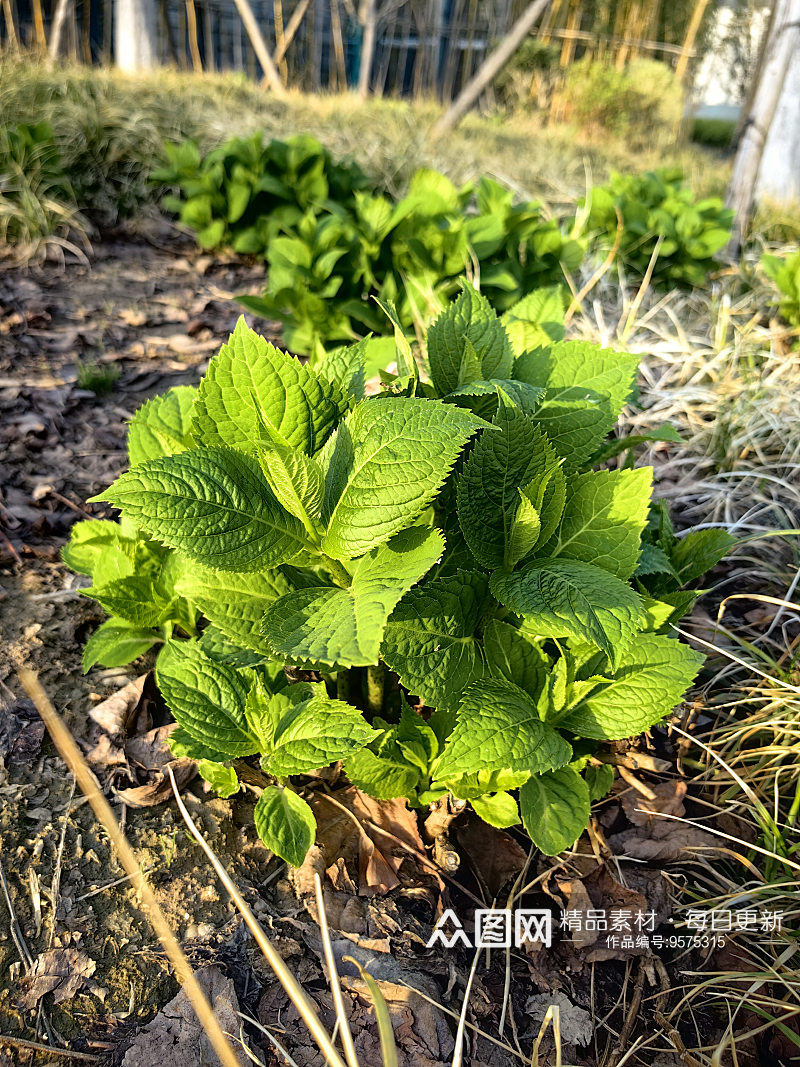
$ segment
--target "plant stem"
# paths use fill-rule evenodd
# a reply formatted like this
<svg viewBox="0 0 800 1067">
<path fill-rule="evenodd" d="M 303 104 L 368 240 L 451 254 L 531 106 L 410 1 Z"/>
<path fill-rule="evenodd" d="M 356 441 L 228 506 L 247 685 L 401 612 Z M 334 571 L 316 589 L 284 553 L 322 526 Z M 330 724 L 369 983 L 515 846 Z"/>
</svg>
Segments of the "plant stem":
<svg viewBox="0 0 800 1067">
<path fill-rule="evenodd" d="M 367 703 L 370 711 L 375 714 L 380 713 L 383 709 L 383 705 L 385 674 L 385 666 L 382 661 L 377 664 L 367 668 Z"/>
<path fill-rule="evenodd" d="M 338 699 L 349 703 L 351 686 L 350 683 L 350 676 L 348 670 L 340 670 L 336 676 L 336 690 Z"/>
<path fill-rule="evenodd" d="M 341 562 L 323 554 L 322 558 L 325 564 L 335 581 L 344 588 L 349 588 L 352 581 L 352 577 Z"/>
</svg>

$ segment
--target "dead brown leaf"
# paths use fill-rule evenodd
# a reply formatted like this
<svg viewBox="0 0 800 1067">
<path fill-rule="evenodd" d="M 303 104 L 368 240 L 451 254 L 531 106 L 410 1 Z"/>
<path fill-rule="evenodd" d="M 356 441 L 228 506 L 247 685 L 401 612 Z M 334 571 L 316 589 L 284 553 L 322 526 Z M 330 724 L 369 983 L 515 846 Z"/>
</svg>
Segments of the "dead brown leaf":
<svg viewBox="0 0 800 1067">
<path fill-rule="evenodd" d="M 511 835 L 476 818 L 472 818 L 456 825 L 455 834 L 459 845 L 477 876 L 485 888 L 490 899 L 496 899 L 502 890 L 523 868 L 527 859 L 527 853 Z"/>
<path fill-rule="evenodd" d="M 22 981 L 27 985 L 19 1002 L 19 1009 L 24 1012 L 34 1010 L 42 998 L 49 993 L 53 993 L 53 1003 L 57 1004 L 72 998 L 92 975 L 96 968 L 95 962 L 79 949 L 73 947 L 48 949 L 37 957 L 31 971 Z"/>
<path fill-rule="evenodd" d="M 678 821 L 685 813 L 684 800 L 687 789 L 686 783 L 677 778 L 652 786 L 655 799 L 648 799 L 633 789 L 622 795 L 622 807 L 633 827 L 608 837 L 608 845 L 618 857 L 635 859 L 651 863 L 676 861 L 683 850 L 718 847 L 719 843 L 714 836 L 700 828 Z"/>
<path fill-rule="evenodd" d="M 90 717 L 104 732 L 113 737 L 117 735 L 126 735 L 142 699 L 144 686 L 148 676 L 143 675 L 125 686 L 89 711 Z"/>
<path fill-rule="evenodd" d="M 123 1067 L 151 1067 L 162 1062 L 168 1051 L 169 1067 L 218 1067 L 219 1061 L 185 993 L 182 989 L 137 1036 L 122 1060 Z M 197 971 L 195 975 L 223 1031 L 231 1035 L 239 1034 L 238 1003 L 233 982 L 225 976 L 219 967 L 211 966 Z M 231 1040 L 231 1046 L 242 1067 L 252 1062 L 237 1040 Z"/>
</svg>

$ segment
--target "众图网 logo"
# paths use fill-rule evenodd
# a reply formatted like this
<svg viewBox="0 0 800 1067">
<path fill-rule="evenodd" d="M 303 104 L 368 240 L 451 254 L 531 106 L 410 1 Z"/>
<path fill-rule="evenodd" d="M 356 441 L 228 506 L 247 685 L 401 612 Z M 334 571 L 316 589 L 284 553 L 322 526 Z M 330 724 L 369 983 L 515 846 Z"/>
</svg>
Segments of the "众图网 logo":
<svg viewBox="0 0 800 1067">
<path fill-rule="evenodd" d="M 470 938 L 461 921 L 452 909 L 447 909 L 438 920 L 427 943 L 427 948 L 439 944 L 448 949 L 458 944 L 476 948 L 496 948 L 521 947 L 528 943 L 540 943 L 549 948 L 552 941 L 552 915 L 548 909 L 491 909 L 476 909 L 474 926 L 475 930 L 474 940 Z"/>
</svg>

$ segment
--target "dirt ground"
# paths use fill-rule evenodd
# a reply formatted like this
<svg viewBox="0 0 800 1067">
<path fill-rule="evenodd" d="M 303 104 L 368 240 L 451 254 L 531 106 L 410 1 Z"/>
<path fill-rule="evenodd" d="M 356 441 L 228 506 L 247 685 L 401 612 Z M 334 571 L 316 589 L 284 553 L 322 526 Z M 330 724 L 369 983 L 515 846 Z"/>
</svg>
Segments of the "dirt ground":
<svg viewBox="0 0 800 1067">
<path fill-rule="evenodd" d="M 233 296 L 260 288 L 261 267 L 200 255 L 189 240 L 166 228 L 144 238 L 100 242 L 89 267 L 71 264 L 66 271 L 6 269 L 0 276 L 0 1038 L 0 1065 L 84 1062 L 147 1067 L 169 1047 L 172 1067 L 214 1063 L 181 1003 L 162 951 L 92 814 L 47 738 L 15 675 L 21 665 L 32 668 L 95 766 L 175 932 L 212 991 L 216 1009 L 262 1064 L 287 1063 L 275 1040 L 302 1066 L 323 1063 L 294 1010 L 252 943 L 161 783 L 165 713 L 147 679 L 146 659 L 122 670 L 81 671 L 81 646 L 103 615 L 58 557 L 71 525 L 81 517 L 105 515 L 104 506 L 84 503 L 125 467 L 125 424 L 140 402 L 176 383 L 194 384 L 239 315 Z M 455 878 L 437 872 L 426 855 L 416 816 L 402 804 L 376 805 L 334 775 L 310 782 L 321 834 L 304 867 L 292 873 L 259 842 L 252 823 L 253 797 L 216 800 L 195 777 L 183 791 L 191 812 L 328 1023 L 334 1024 L 311 888 L 314 870 L 325 874 L 326 904 L 337 954 L 368 963 L 390 1005 L 402 1067 L 449 1064 L 474 949 L 427 944 L 437 919 L 451 907 L 470 932 L 474 907 L 504 907 L 513 884 L 526 887 L 516 906 L 561 911 L 624 906 L 653 913 L 656 928 L 673 933 L 680 905 L 679 884 L 694 856 L 715 846 L 712 838 L 678 832 L 641 812 L 642 797 L 623 783 L 601 807 L 577 853 L 563 862 L 529 856 L 525 839 L 464 817 L 454 825 L 451 842 L 462 860 Z M 469 999 L 466 1062 L 476 1067 L 528 1062 L 546 1007 L 559 1003 L 564 1063 L 614 1065 L 638 1039 L 645 1042 L 626 1062 L 671 1067 L 693 1063 L 682 1049 L 713 1042 L 722 1024 L 696 1003 L 693 1030 L 664 1030 L 656 1022 L 690 972 L 715 966 L 712 953 L 604 947 L 599 938 L 556 930 L 552 944 L 480 951 Z M 671 771 L 675 752 L 666 733 L 649 741 L 656 809 L 683 815 L 698 800 Z M 352 964 L 341 963 L 351 1021 L 363 1067 L 379 1067 L 378 1034 L 363 983 Z M 80 364 L 115 365 L 121 372 L 112 392 L 101 398 L 77 384 Z M 753 1042 L 738 1049 L 741 1064 L 770 1063 Z M 554 1063 L 550 1031 L 540 1047 L 540 1063 Z M 635 768 L 637 754 L 621 746 L 617 757 Z M 23 1047 L 26 1041 L 58 1049 L 57 1053 Z"/>
</svg>

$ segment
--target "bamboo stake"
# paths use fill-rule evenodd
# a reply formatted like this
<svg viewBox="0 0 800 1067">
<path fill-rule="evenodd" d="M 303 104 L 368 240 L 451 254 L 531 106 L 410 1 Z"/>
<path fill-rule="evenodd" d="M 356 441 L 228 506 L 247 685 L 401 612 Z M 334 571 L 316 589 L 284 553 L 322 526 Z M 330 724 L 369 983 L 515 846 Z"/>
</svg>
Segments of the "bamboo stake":
<svg viewBox="0 0 800 1067">
<path fill-rule="evenodd" d="M 203 73 L 203 67 L 199 47 L 197 35 L 197 22 L 195 5 L 194 0 L 185 0 L 187 23 L 188 40 L 193 69 L 197 73 Z"/>
<path fill-rule="evenodd" d="M 11 4 L 11 0 L 3 0 L 3 8 L 7 37 L 10 48 L 15 51 L 19 51 L 19 41 L 15 25 Z"/>
<path fill-rule="evenodd" d="M 35 39 L 37 48 L 43 55 L 47 55 L 47 43 L 42 10 L 41 0 L 33 0 L 32 5 L 32 9 Z"/>
<path fill-rule="evenodd" d="M 213 73 L 216 69 L 215 50 L 215 39 L 212 15 L 212 9 L 210 0 L 203 0 L 202 12 L 203 16 L 204 54 L 206 65 L 209 71 Z"/>
<path fill-rule="evenodd" d="M 276 48 L 274 59 L 276 65 L 282 62 L 293 40 L 310 4 L 310 0 L 300 0 L 291 16 L 281 43 Z"/>
<path fill-rule="evenodd" d="M 678 80 L 682 80 L 686 71 L 689 59 L 693 52 L 694 44 L 702 22 L 709 0 L 697 0 L 687 29 L 682 52 L 675 67 L 675 73 Z"/>
<path fill-rule="evenodd" d="M 492 81 L 518 49 L 546 8 L 550 0 L 533 0 L 511 29 L 499 46 L 485 61 L 445 114 L 433 127 L 431 134 L 435 137 L 441 136 L 455 127 L 478 99 L 481 93 Z"/>
<path fill-rule="evenodd" d="M 50 62 L 54 62 L 60 53 L 61 41 L 69 3 L 69 0 L 57 0 L 51 31 L 51 37 L 49 46 L 48 57 Z M 3 0 L 4 6 L 8 4 L 8 0 Z"/>
<path fill-rule="evenodd" d="M 286 90 L 268 48 L 260 31 L 258 24 L 248 0 L 234 0 L 242 22 L 264 73 L 264 80 L 278 99 L 286 99 L 287 95 Z"/>
<path fill-rule="evenodd" d="M 377 23 L 377 0 L 362 0 L 362 17 L 363 33 L 358 82 L 358 95 L 363 98 L 368 97 L 372 64 L 374 55 Z"/>
<path fill-rule="evenodd" d="M 233 1051 L 168 922 L 147 879 L 142 872 L 140 863 L 122 832 L 109 804 L 72 736 L 55 710 L 34 673 L 26 668 L 19 671 L 20 681 L 44 722 L 58 751 L 70 770 L 108 836 L 119 860 L 139 895 L 143 911 L 152 925 L 215 1052 L 224 1067 L 240 1067 L 240 1061 Z"/>
<path fill-rule="evenodd" d="M 283 7 L 282 0 L 273 0 L 273 22 L 276 45 L 275 53 L 273 57 L 275 64 L 279 71 L 284 84 L 288 84 L 288 69 L 285 60 L 285 48 L 283 47 L 284 35 Z M 279 52 L 282 58 L 278 59 Z"/>
</svg>

